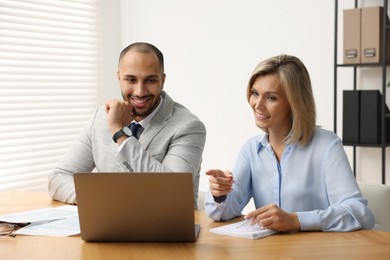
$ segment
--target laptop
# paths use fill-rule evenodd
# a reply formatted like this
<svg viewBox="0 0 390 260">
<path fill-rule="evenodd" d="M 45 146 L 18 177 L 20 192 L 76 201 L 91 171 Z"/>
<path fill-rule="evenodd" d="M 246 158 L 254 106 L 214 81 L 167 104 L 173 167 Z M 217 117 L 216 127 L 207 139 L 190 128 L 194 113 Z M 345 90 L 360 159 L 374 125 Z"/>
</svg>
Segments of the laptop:
<svg viewBox="0 0 390 260">
<path fill-rule="evenodd" d="M 111 242 L 194 242 L 198 236 L 200 225 L 194 222 L 194 202 L 192 173 L 158 173 L 74 173 L 74 179 L 79 217 L 81 237 L 84 241 L 93 242 L 103 241 Z"/>
</svg>

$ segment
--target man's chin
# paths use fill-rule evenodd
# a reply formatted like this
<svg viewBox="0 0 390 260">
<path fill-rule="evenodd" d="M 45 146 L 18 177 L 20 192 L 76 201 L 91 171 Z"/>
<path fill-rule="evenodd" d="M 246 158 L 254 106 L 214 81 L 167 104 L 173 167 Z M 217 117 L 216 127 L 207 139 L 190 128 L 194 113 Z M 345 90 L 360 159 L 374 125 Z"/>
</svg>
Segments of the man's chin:
<svg viewBox="0 0 390 260">
<path fill-rule="evenodd" d="M 136 111 L 133 111 L 133 114 L 136 120 L 139 121 L 145 118 L 151 113 L 150 111 L 146 112 L 138 111 L 134 110 Z"/>
</svg>

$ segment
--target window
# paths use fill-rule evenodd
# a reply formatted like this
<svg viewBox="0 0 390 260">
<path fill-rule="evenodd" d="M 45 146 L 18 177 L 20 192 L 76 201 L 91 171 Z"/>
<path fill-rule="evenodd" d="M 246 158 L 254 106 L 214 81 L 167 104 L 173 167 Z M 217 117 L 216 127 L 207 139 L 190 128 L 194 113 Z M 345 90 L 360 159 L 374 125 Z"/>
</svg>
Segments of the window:
<svg viewBox="0 0 390 260">
<path fill-rule="evenodd" d="M 92 113 L 97 104 L 97 10 L 96 1 L 92 0 L 77 1 L 65 0 L 2 0 L 0 4 L 0 165 L 0 190 L 20 190 L 47 191 L 47 177 L 78 134 Z"/>
</svg>

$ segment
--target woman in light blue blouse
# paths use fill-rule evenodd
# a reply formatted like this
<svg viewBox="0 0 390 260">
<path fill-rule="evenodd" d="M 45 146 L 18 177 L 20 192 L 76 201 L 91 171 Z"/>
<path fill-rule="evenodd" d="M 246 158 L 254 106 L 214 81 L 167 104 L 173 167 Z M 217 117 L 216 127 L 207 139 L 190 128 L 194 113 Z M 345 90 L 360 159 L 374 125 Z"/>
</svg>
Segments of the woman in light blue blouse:
<svg viewBox="0 0 390 260">
<path fill-rule="evenodd" d="M 264 227 L 281 231 L 317 230 L 328 231 L 349 231 L 361 229 L 371 229 L 374 225 L 374 216 L 367 206 L 367 200 L 363 198 L 353 174 L 344 150 L 342 142 L 335 133 L 316 127 L 316 112 L 309 74 L 303 63 L 295 56 L 281 55 L 264 60 L 256 67 L 249 81 L 247 91 L 247 100 L 253 111 L 256 124 L 264 133 L 249 139 L 242 147 L 232 172 L 219 170 L 210 170 L 205 173 L 209 176 L 210 190 L 206 196 L 205 209 L 208 216 L 217 221 L 231 219 L 239 215 L 252 197 L 257 209 L 244 216 L 254 224 L 258 224 Z"/>
</svg>

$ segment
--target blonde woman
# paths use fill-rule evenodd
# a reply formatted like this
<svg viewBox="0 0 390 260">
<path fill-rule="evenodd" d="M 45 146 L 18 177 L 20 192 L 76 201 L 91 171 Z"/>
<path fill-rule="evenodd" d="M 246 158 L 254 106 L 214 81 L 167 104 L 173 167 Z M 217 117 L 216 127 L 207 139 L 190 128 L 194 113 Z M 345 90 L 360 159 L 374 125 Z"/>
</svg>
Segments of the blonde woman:
<svg viewBox="0 0 390 260">
<path fill-rule="evenodd" d="M 231 219 L 239 215 L 252 197 L 257 208 L 245 216 L 253 225 L 257 224 L 264 227 L 284 232 L 311 230 L 334 231 L 349 231 L 361 229 L 371 229 L 374 225 L 374 216 L 367 206 L 367 200 L 363 198 L 353 174 L 344 150 L 342 142 L 335 133 L 317 127 L 315 106 L 309 74 L 303 63 L 295 56 L 281 55 L 264 60 L 256 67 L 249 81 L 247 89 L 247 100 L 253 111 L 256 125 L 264 132 L 249 139 L 242 147 L 232 172 L 212 169 L 206 172 L 209 177 L 209 191 L 206 197 L 205 208 L 207 215 L 217 221 Z"/>
</svg>

